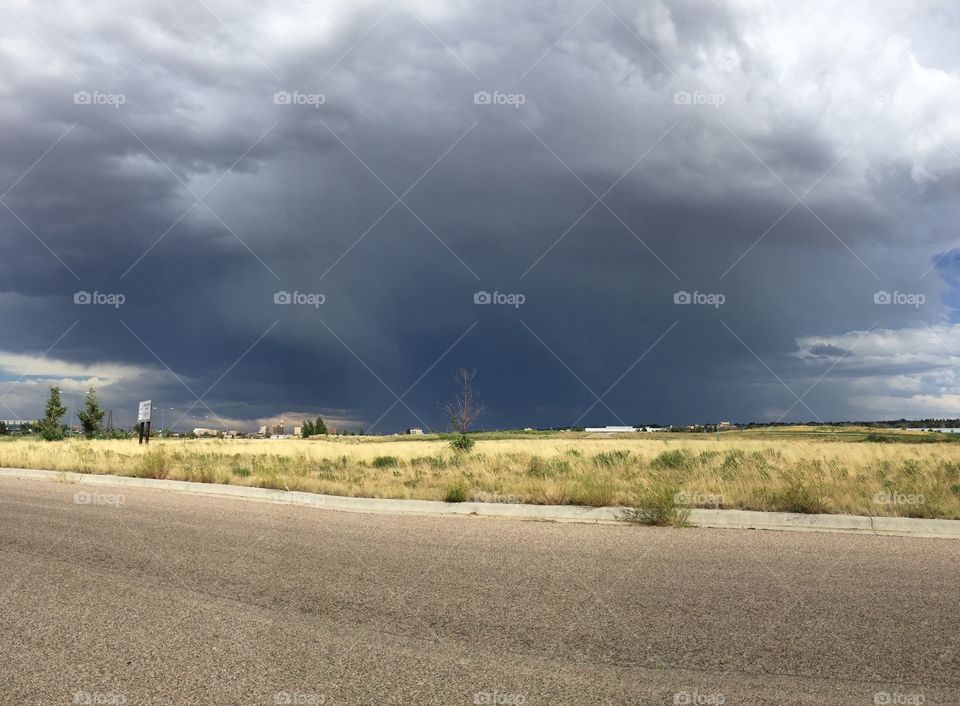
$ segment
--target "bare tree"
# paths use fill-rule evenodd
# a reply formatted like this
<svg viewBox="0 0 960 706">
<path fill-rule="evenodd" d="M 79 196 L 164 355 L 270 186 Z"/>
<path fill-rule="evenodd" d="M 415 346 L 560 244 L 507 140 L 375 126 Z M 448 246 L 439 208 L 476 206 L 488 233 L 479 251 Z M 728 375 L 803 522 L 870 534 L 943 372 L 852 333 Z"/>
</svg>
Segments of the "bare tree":
<svg viewBox="0 0 960 706">
<path fill-rule="evenodd" d="M 453 377 L 458 389 L 457 395 L 454 401 L 444 405 L 444 410 L 450 418 L 452 430 L 464 435 L 468 432 L 470 427 L 484 412 L 483 406 L 478 403 L 472 386 L 476 374 L 476 370 L 469 372 L 462 367 Z"/>
</svg>

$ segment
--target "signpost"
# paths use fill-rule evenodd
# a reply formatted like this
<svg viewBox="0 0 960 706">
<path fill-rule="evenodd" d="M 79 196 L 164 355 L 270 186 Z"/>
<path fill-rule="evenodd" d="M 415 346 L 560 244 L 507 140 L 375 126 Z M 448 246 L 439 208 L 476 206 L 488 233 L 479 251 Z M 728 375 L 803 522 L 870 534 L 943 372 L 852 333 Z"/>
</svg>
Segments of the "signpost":
<svg viewBox="0 0 960 706">
<path fill-rule="evenodd" d="M 152 400 L 147 400 L 139 402 L 138 419 L 138 427 L 139 439 L 138 443 L 143 444 L 145 439 L 149 443 L 151 420 L 152 410 Z"/>
</svg>

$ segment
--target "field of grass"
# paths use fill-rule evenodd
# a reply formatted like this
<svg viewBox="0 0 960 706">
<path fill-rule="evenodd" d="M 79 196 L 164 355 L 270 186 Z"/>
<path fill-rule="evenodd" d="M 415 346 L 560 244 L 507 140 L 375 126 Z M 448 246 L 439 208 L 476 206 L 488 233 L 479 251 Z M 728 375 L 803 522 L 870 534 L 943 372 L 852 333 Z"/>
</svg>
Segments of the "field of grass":
<svg viewBox="0 0 960 706">
<path fill-rule="evenodd" d="M 0 442 L 0 466 L 142 476 L 368 497 L 603 506 L 677 505 L 816 513 L 820 512 L 960 519 L 960 443 L 911 443 L 925 440 L 891 433 L 888 439 L 870 438 L 870 430 L 847 434 L 818 430 L 791 432 L 780 429 L 770 438 L 756 431 L 717 435 L 650 434 L 595 438 L 582 433 L 480 435 L 471 453 L 455 453 L 444 438 L 388 437 L 328 437 L 305 440 L 152 440 L 148 447 L 127 440 L 46 442 L 29 438 L 7 438 Z"/>
</svg>

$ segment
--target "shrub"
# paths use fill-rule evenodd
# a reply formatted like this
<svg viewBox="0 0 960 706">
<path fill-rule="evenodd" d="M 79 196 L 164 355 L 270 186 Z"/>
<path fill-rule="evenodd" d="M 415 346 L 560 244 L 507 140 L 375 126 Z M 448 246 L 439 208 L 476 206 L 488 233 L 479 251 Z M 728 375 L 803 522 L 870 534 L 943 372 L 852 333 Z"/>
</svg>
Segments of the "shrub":
<svg viewBox="0 0 960 706">
<path fill-rule="evenodd" d="M 451 503 L 457 503 L 467 501 L 469 497 L 469 487 L 465 480 L 459 479 L 447 485 L 445 492 L 444 501 Z"/>
<path fill-rule="evenodd" d="M 109 430 L 102 430 L 95 435 L 95 438 L 106 440 L 118 440 L 116 439 L 124 440 L 133 438 L 133 434 L 129 430 L 123 429 L 115 429 Z"/>
<path fill-rule="evenodd" d="M 535 455 L 530 461 L 527 470 L 527 474 L 533 477 L 540 478 L 549 478 L 558 475 L 566 474 L 570 469 L 570 465 L 568 461 L 564 459 L 554 458 L 547 460 Z"/>
<path fill-rule="evenodd" d="M 690 510 L 682 501 L 683 496 L 678 485 L 668 480 L 656 476 L 649 485 L 641 489 L 637 494 L 635 506 L 625 509 L 621 514 L 621 519 L 629 522 L 648 525 L 683 527 L 689 526 L 688 518 Z"/>
<path fill-rule="evenodd" d="M 204 483 L 215 483 L 221 478 L 215 467 L 215 459 L 210 455 L 202 454 L 197 456 L 189 466 L 185 470 L 185 480 Z"/>
<path fill-rule="evenodd" d="M 746 455 L 744 451 L 740 449 L 734 449 L 727 452 L 722 463 L 722 468 L 725 470 L 734 470 L 740 467 L 745 459 Z"/>
<path fill-rule="evenodd" d="M 236 465 L 231 465 L 231 472 L 235 475 L 241 477 L 249 477 L 251 474 L 251 470 L 245 467 Z"/>
<path fill-rule="evenodd" d="M 909 479 L 913 479 L 921 473 L 921 467 L 919 462 L 915 459 L 907 459 L 902 464 L 900 470 L 900 475 Z"/>
<path fill-rule="evenodd" d="M 822 493 L 819 488 L 806 484 L 799 478 L 793 478 L 785 488 L 773 492 L 771 496 L 774 511 L 810 514 L 817 514 L 825 512 L 827 508 L 822 497 Z"/>
<path fill-rule="evenodd" d="M 342 470 L 347 467 L 349 460 L 346 455 L 342 455 L 334 459 L 322 459 L 318 468 L 320 474 L 330 474 L 332 478 L 332 472 L 335 471 Z"/>
<path fill-rule="evenodd" d="M 936 469 L 937 477 L 951 480 L 960 478 L 960 464 L 949 462 L 940 462 Z"/>
<path fill-rule="evenodd" d="M 399 459 L 395 456 L 376 456 L 372 463 L 373 467 L 380 468 L 395 467 L 399 465 Z"/>
<path fill-rule="evenodd" d="M 623 465 L 629 457 L 630 451 L 626 450 L 617 450 L 615 451 L 599 453 L 593 457 L 594 464 L 601 467 L 613 467 Z"/>
<path fill-rule="evenodd" d="M 412 459 L 410 463 L 413 467 L 423 466 L 427 466 L 435 470 L 447 468 L 448 462 L 444 457 L 437 455 L 439 456 L 417 457 Z"/>
<path fill-rule="evenodd" d="M 700 453 L 697 460 L 699 464 L 704 465 L 708 464 L 711 461 L 718 456 L 720 452 L 711 450 L 709 451 L 704 451 Z"/>
<path fill-rule="evenodd" d="M 662 452 L 654 458 L 650 465 L 654 468 L 667 469 L 680 469 L 687 465 L 691 460 L 690 453 L 684 449 L 675 449 Z"/>
<path fill-rule="evenodd" d="M 457 434 L 450 443 L 451 447 L 458 452 L 469 452 L 475 444 L 475 441 L 466 434 Z"/>
<path fill-rule="evenodd" d="M 93 466 L 96 456 L 96 455 L 93 449 L 88 447 L 76 447 L 72 450 L 80 471 L 89 472 Z"/>
<path fill-rule="evenodd" d="M 63 440 L 65 436 L 62 428 L 48 425 L 46 426 L 42 426 L 38 436 L 47 441 L 56 441 Z"/>
<path fill-rule="evenodd" d="M 140 477 L 156 479 L 165 479 L 169 473 L 169 462 L 165 450 L 161 447 L 160 449 L 148 451 L 141 456 L 136 471 Z"/>
<path fill-rule="evenodd" d="M 576 505 L 583 505 L 593 507 L 605 507 L 611 505 L 615 496 L 615 488 L 609 479 L 590 475 L 579 478 L 569 493 L 569 502 Z"/>
</svg>

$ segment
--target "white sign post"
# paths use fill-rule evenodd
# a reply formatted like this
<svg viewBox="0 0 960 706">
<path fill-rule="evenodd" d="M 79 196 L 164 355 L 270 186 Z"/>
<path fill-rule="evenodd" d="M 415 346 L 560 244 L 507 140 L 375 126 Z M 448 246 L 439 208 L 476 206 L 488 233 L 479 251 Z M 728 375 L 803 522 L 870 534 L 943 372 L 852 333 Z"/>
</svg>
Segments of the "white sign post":
<svg viewBox="0 0 960 706">
<path fill-rule="evenodd" d="M 146 443 L 149 443 L 152 409 L 152 400 L 148 400 L 139 402 L 138 419 L 139 443 L 143 444 L 146 437 Z"/>
</svg>

